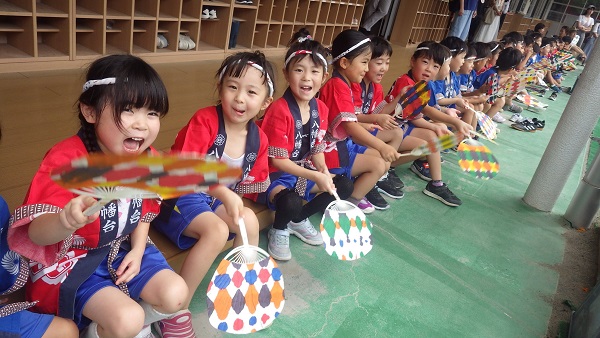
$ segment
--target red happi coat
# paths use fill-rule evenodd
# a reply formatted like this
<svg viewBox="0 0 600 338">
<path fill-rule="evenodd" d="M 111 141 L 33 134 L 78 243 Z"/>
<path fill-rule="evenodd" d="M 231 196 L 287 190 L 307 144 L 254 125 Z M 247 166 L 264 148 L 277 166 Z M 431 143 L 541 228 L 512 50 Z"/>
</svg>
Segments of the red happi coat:
<svg viewBox="0 0 600 338">
<path fill-rule="evenodd" d="M 184 127 L 178 133 L 174 144 L 171 149 L 172 152 L 187 152 L 213 156 L 221 158 L 227 136 L 225 132 L 225 128 L 220 106 L 210 106 L 198 110 Z M 244 194 L 245 197 L 255 201 L 259 193 L 266 191 L 270 184 L 268 161 L 268 142 L 267 137 L 261 129 L 251 121 L 248 125 L 248 135 L 247 135 L 242 179 L 238 182 L 233 190 L 237 193 Z"/>
<path fill-rule="evenodd" d="M 265 133 L 268 139 L 269 145 L 269 157 L 276 158 L 288 158 L 295 162 L 302 160 L 296 152 L 300 150 L 299 139 L 297 133 L 297 129 L 301 129 L 302 122 L 300 118 L 300 112 L 297 104 L 289 87 L 284 95 L 272 103 L 266 111 L 262 121 L 261 128 Z M 311 116 L 309 120 L 316 124 L 311 127 L 311 133 L 310 137 L 311 143 L 310 152 L 305 159 L 310 161 L 310 155 L 314 154 L 323 153 L 325 145 L 323 141 L 327 126 L 327 119 L 328 109 L 321 100 L 314 98 L 309 103 Z M 270 172 L 278 171 L 276 167 L 271 167 Z M 309 162 L 308 167 L 312 166 Z M 298 119 L 293 115 L 297 115 Z"/>
<path fill-rule="evenodd" d="M 357 122 L 356 114 L 360 113 L 360 109 L 355 106 L 353 95 L 350 85 L 345 80 L 336 70 L 331 77 L 320 90 L 319 99 L 325 103 L 329 110 L 328 119 L 328 126 L 325 138 L 325 159 L 328 169 L 341 168 L 345 164 L 340 159 L 336 145 L 340 142 L 339 146 L 345 146 L 339 141 L 344 141 L 349 137 L 341 124 L 343 122 Z"/>
<path fill-rule="evenodd" d="M 368 89 L 364 81 L 359 84 L 357 83 L 352 83 L 352 89 L 354 101 L 355 106 L 361 109 L 361 114 L 377 114 L 384 107 L 387 102 L 384 102 L 384 98 L 382 86 L 380 83 L 371 82 Z"/>
<path fill-rule="evenodd" d="M 88 155 L 86 148 L 79 136 L 75 135 L 53 146 L 46 154 L 29 188 L 23 205 L 16 210 L 8 234 L 8 239 L 12 249 L 30 260 L 31 275 L 26 290 L 27 300 L 39 300 L 34 309 L 39 312 L 53 314 L 73 319 L 75 293 L 80 284 L 92 274 L 111 249 L 109 243 L 117 238 L 117 232 L 113 224 L 109 224 L 110 220 L 101 222 L 102 216 L 95 221 L 77 230 L 69 237 L 53 245 L 40 246 L 32 242 L 28 234 L 29 224 L 36 218 L 46 213 L 59 213 L 66 204 L 77 195 L 61 187 L 51 180 L 50 173 L 53 169 L 68 164 L 72 160 Z M 123 231 L 122 236 L 127 235 L 133 231 L 139 222 L 150 222 L 159 212 L 159 201 L 133 199 L 130 203 L 138 208 L 128 216 L 133 220 Z M 101 215 L 108 210 L 112 203 L 106 205 L 101 211 Z"/>
</svg>

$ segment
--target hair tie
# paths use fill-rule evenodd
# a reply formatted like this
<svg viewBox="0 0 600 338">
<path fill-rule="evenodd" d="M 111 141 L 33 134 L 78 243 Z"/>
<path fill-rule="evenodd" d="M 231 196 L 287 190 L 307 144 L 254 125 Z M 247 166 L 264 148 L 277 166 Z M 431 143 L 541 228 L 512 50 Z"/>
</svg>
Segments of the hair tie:
<svg viewBox="0 0 600 338">
<path fill-rule="evenodd" d="M 85 82 L 83 86 L 83 92 L 84 92 L 90 88 L 97 85 L 108 85 L 115 84 L 117 78 L 113 77 L 108 77 L 110 78 L 106 78 L 97 80 L 90 80 Z"/>
<path fill-rule="evenodd" d="M 347 50 L 336 57 L 332 59 L 331 63 L 333 63 L 340 59 L 360 46 L 371 41 L 370 38 L 366 38 L 364 39 L 348 49 Z"/>
<path fill-rule="evenodd" d="M 284 67 L 287 67 L 292 58 L 298 55 L 307 54 L 313 54 L 317 56 L 320 59 L 324 66 L 325 72 L 327 72 L 328 64 L 325 58 L 322 54 L 318 53 L 313 53 L 312 51 L 308 50 L 297 50 L 289 55 L 286 59 L 284 63 Z"/>
<path fill-rule="evenodd" d="M 300 43 L 301 43 L 307 40 L 313 40 L 312 36 L 310 35 L 308 35 L 304 37 L 300 37 L 296 40 Z"/>
<path fill-rule="evenodd" d="M 251 61 L 247 61 L 247 64 L 260 71 L 266 78 L 269 90 L 269 97 L 272 97 L 274 93 L 274 88 L 273 83 L 269 75 L 264 69 L 264 68 L 257 64 Z M 222 82 L 222 80 L 228 66 L 224 66 L 219 76 L 219 82 Z M 240 61 L 239 60 L 235 63 L 239 63 Z"/>
</svg>

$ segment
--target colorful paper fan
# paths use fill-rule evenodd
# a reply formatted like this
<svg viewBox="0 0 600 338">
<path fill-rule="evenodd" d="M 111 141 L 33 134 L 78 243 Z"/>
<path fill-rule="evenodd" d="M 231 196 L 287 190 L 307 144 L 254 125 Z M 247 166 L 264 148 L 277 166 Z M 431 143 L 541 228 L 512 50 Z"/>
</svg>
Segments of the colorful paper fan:
<svg viewBox="0 0 600 338">
<path fill-rule="evenodd" d="M 266 328 L 271 325 L 281 312 L 285 304 L 284 283 L 283 276 L 276 263 L 264 250 L 248 244 L 245 226 L 240 219 L 240 230 L 244 245 L 234 249 L 224 257 L 217 268 L 208 286 L 207 293 L 207 304 L 209 321 L 213 327 L 226 332 L 236 334 L 244 334 L 256 332 Z"/>
<path fill-rule="evenodd" d="M 394 116 L 404 120 L 412 120 L 418 117 L 424 108 L 428 103 L 430 99 L 430 92 L 426 81 L 419 81 L 404 94 L 400 97 L 399 102 L 396 108 Z"/>
<path fill-rule="evenodd" d="M 496 127 L 494 123 L 490 117 L 485 114 L 481 112 L 476 112 L 478 123 L 480 127 L 482 132 L 485 136 L 487 138 L 491 140 L 495 139 L 497 136 L 496 131 Z"/>
<path fill-rule="evenodd" d="M 499 81 L 500 79 L 498 74 L 493 74 L 488 77 L 487 82 L 487 83 L 489 87 L 487 92 L 488 98 L 487 102 L 491 104 L 493 104 L 499 95 L 499 86 L 500 88 Z"/>
<path fill-rule="evenodd" d="M 541 60 L 537 62 L 532 64 L 530 67 L 536 70 L 545 70 L 551 68 L 551 64 L 549 59 L 545 58 L 542 58 Z"/>
<path fill-rule="evenodd" d="M 472 139 L 465 139 L 458 147 L 459 162 L 458 163 L 462 170 L 479 179 L 490 179 L 494 177 L 498 174 L 500 168 L 499 163 L 489 148 L 477 141 Z"/>
<path fill-rule="evenodd" d="M 121 156 L 98 154 L 90 154 L 89 156 L 74 160 L 69 164 L 52 171 L 51 176 L 56 183 L 67 189 L 73 189 L 99 187 L 113 187 L 118 186 L 138 189 L 158 194 L 162 198 L 172 198 L 195 192 L 204 191 L 213 185 L 234 183 L 241 175 L 241 169 L 230 167 L 226 164 L 215 159 L 202 158 L 180 155 L 157 155 Z"/>
<path fill-rule="evenodd" d="M 341 200 L 336 196 L 336 200 L 330 203 L 327 207 L 321 220 L 320 229 L 323 238 L 325 250 L 328 254 L 341 260 L 355 260 L 364 256 L 370 252 L 373 245 L 371 231 L 372 233 L 372 225 L 367 219 L 363 212 L 356 206 L 348 201 Z"/>
</svg>

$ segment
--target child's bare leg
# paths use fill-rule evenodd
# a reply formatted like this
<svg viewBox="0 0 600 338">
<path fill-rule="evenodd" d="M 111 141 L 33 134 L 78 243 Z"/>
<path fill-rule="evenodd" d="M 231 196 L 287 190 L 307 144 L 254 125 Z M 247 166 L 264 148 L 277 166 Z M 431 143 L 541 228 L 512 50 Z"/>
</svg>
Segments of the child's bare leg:
<svg viewBox="0 0 600 338">
<path fill-rule="evenodd" d="M 379 152 L 373 149 L 369 148 L 368 147 L 364 153 L 364 155 L 365 155 L 381 159 L 383 162 L 385 166 L 385 170 L 381 175 L 383 176 L 388 169 L 390 168 L 391 164 L 391 163 L 386 161 L 382 159 Z M 358 157 L 357 155 L 357 159 L 358 161 Z M 399 148 L 399 143 L 398 146 Z"/>
<path fill-rule="evenodd" d="M 429 164 L 429 168 L 432 180 L 442 180 L 441 167 L 441 160 L 439 151 L 426 156 Z M 437 136 L 434 132 L 428 129 L 420 128 L 416 128 L 411 132 L 410 136 L 412 136 L 422 140 L 431 140 L 436 138 Z"/>
<path fill-rule="evenodd" d="M 171 314 L 189 306 L 186 302 L 188 299 L 188 287 L 184 279 L 178 275 L 173 270 L 165 269 L 156 273 L 147 283 L 142 290 L 140 296 L 145 302 L 149 304 L 158 312 L 165 314 Z"/>
<path fill-rule="evenodd" d="M 401 142 L 402 144 L 403 138 L 403 130 L 400 128 L 395 128 L 391 130 L 379 130 L 376 136 L 378 138 L 395 149 L 399 149 Z"/>
<path fill-rule="evenodd" d="M 104 287 L 95 293 L 88 301 L 83 309 L 83 315 L 87 317 L 97 324 L 97 332 L 99 337 L 124 338 L 129 338 L 134 336 L 139 333 L 143 326 L 145 315 L 143 309 L 139 304 L 117 288 L 115 287 Z"/>
<path fill-rule="evenodd" d="M 54 317 L 52 321 L 48 327 L 42 338 L 75 338 L 79 337 L 79 332 L 77 327 L 72 320 L 59 317 Z"/>
<path fill-rule="evenodd" d="M 499 97 L 501 98 L 496 98 L 495 102 L 491 105 L 489 109 L 486 113 L 486 115 L 487 115 L 491 118 L 495 115 L 502 110 L 503 107 L 505 102 L 504 97 Z"/>
<path fill-rule="evenodd" d="M 189 290 L 188 296 L 183 308 L 187 308 L 197 288 L 206 274 L 211 265 L 225 245 L 229 234 L 229 230 L 227 225 L 217 214 L 210 212 L 204 212 L 193 219 L 182 234 L 199 240 L 193 245 L 183 263 L 179 274 L 183 277 Z"/>
<path fill-rule="evenodd" d="M 368 155 L 366 154 L 358 154 L 351 170 L 352 177 L 358 176 L 354 183 L 354 189 L 351 195 L 351 197 L 357 200 L 361 200 L 375 185 L 377 182 L 389 168 L 389 163 L 385 162 L 381 157 Z"/>
<path fill-rule="evenodd" d="M 240 215 L 244 220 L 248 237 L 249 244 L 256 246 L 258 245 L 259 235 L 259 227 L 258 220 L 255 214 L 248 207 L 244 207 L 242 214 Z M 236 247 L 242 245 L 243 243 L 240 233 L 239 227 L 231 218 L 227 213 L 225 207 L 222 205 L 217 208 L 215 212 L 218 216 L 226 222 L 229 230 L 229 232 L 235 233 L 236 235 L 233 242 L 233 246 Z"/>
<path fill-rule="evenodd" d="M 414 136 L 411 132 L 411 135 L 405 136 L 404 140 L 400 146 L 399 151 L 402 152 L 410 151 L 426 143 L 426 141 Z M 423 156 L 402 156 L 391 164 L 395 166 L 411 162 L 418 159 Z M 413 133 L 415 129 L 421 129 L 416 127 L 413 131 Z"/>
</svg>

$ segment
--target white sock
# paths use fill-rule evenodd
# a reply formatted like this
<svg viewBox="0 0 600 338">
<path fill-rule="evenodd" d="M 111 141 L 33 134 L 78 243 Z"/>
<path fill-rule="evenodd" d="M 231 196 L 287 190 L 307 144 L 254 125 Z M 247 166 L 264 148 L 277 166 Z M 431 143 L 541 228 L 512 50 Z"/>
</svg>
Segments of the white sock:
<svg viewBox="0 0 600 338">
<path fill-rule="evenodd" d="M 139 302 L 140 305 L 143 309 L 145 314 L 144 325 L 145 326 L 157 321 L 159 321 L 172 315 L 173 314 L 167 314 L 159 312 L 155 309 L 154 310 L 153 306 L 143 300 Z"/>
<path fill-rule="evenodd" d="M 96 322 L 92 322 L 82 333 L 80 337 L 83 338 L 99 338 L 99 336 L 97 330 L 97 324 Z"/>
<path fill-rule="evenodd" d="M 154 337 L 152 334 L 150 325 L 145 325 L 142 329 L 134 338 L 145 338 Z"/>
</svg>

